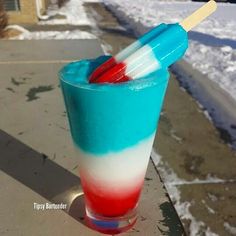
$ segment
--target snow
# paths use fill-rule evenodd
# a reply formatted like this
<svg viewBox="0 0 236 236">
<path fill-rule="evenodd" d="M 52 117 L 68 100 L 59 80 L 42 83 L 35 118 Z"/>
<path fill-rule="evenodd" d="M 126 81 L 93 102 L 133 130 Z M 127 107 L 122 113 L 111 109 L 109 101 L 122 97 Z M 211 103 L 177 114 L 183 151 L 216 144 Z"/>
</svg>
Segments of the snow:
<svg viewBox="0 0 236 236">
<path fill-rule="evenodd" d="M 87 16 L 83 4 L 86 1 L 72 0 L 68 1 L 65 5 L 60 8 L 59 9 L 55 1 L 51 0 L 51 4 L 48 9 L 47 14 L 51 17 L 57 15 L 61 15 L 65 16 L 65 19 L 51 19 L 39 22 L 39 24 L 44 25 L 48 24 L 51 25 L 55 25 L 60 24 L 64 25 L 68 24 L 77 25 L 92 25 L 93 23 Z M 97 38 L 95 35 L 88 32 L 77 29 L 76 30 L 56 31 L 39 31 L 31 32 L 20 26 L 16 25 L 12 25 L 7 27 L 7 28 L 11 29 L 15 29 L 22 32 L 20 35 L 10 38 L 16 40 L 16 39 L 21 40 L 30 40 L 51 39 L 55 40 L 66 39 L 92 39 Z M 93 1 L 99 1 L 95 0 Z M 90 0 L 85 0 L 88 1 Z"/>
<path fill-rule="evenodd" d="M 30 32 L 23 27 L 18 25 L 9 25 L 4 29 L 7 30 L 13 29 L 19 31 L 23 33 L 27 33 Z"/>
<path fill-rule="evenodd" d="M 101 46 L 105 55 L 111 55 L 112 49 L 113 49 L 112 46 L 104 42 L 101 44 Z"/>
<path fill-rule="evenodd" d="M 209 213 L 214 214 L 215 214 L 215 211 L 213 209 L 206 205 L 206 207 Z"/>
<path fill-rule="evenodd" d="M 159 164 L 161 160 L 161 156 L 153 149 L 152 148 L 151 157 L 153 162 L 155 166 L 159 166 L 157 165 Z"/>
<path fill-rule="evenodd" d="M 92 34 L 85 31 L 78 30 L 68 31 L 42 31 L 32 32 L 25 30 L 23 33 L 18 36 L 10 38 L 16 40 L 16 39 L 21 40 L 30 40 L 35 39 L 33 40 L 48 39 L 52 39 L 56 40 L 65 39 L 92 39 L 96 38 L 96 36 Z"/>
<path fill-rule="evenodd" d="M 216 12 L 189 33 L 189 48 L 184 58 L 187 61 L 203 73 L 208 75 L 209 79 L 213 80 L 236 100 L 236 20 L 235 13 L 236 9 L 236 5 L 224 3 L 218 3 L 218 8 Z M 132 28 L 139 34 L 143 34 L 147 30 L 163 22 L 166 23 L 174 23 L 179 22 L 203 4 L 202 3 L 190 2 L 178 2 L 168 1 L 162 2 L 154 0 L 146 0 L 144 5 L 142 0 L 130 1 L 132 0 L 105 0 L 105 2 L 111 9 L 116 14 L 123 20 L 129 23 Z"/>
<path fill-rule="evenodd" d="M 215 214 L 215 210 L 209 207 L 206 202 L 205 200 L 200 201 L 204 204 L 207 209 L 209 213 L 214 214 Z"/>
<path fill-rule="evenodd" d="M 45 25 L 47 24 L 52 25 L 62 24 L 77 25 L 90 25 L 91 21 L 88 19 L 87 15 L 83 6 L 84 1 L 78 0 L 71 0 L 67 2 L 60 9 L 56 3 L 56 1 L 52 2 L 47 11 L 47 15 L 51 17 L 55 16 L 56 15 L 60 15 L 65 16 L 65 19 L 51 19 L 43 21 L 42 21 L 38 24 Z"/>
<path fill-rule="evenodd" d="M 209 193 L 207 194 L 209 198 L 212 202 L 216 202 L 218 199 L 218 197 L 213 194 Z"/>
<path fill-rule="evenodd" d="M 227 222 L 225 222 L 224 225 L 225 229 L 232 235 L 236 235 L 236 227 L 232 226 Z"/>
</svg>

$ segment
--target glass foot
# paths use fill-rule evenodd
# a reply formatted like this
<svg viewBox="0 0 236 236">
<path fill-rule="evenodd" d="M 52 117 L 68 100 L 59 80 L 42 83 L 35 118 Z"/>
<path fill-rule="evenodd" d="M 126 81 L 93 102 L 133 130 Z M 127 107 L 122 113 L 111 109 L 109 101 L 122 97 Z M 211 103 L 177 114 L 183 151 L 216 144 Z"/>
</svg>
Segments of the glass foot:
<svg viewBox="0 0 236 236">
<path fill-rule="evenodd" d="M 108 217 L 100 216 L 93 214 L 90 210 L 86 208 L 86 222 L 88 226 L 89 227 L 94 230 L 98 231 L 105 234 L 111 234 L 109 235 L 118 234 L 124 232 L 130 229 L 135 223 L 137 219 L 137 216 L 136 209 L 123 216 L 117 217 Z"/>
</svg>

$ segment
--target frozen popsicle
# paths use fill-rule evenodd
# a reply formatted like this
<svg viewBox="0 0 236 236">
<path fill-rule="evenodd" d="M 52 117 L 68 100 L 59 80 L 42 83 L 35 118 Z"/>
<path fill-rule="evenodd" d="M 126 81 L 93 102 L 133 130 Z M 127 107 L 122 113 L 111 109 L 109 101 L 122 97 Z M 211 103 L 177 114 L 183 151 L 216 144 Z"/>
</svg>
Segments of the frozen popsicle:
<svg viewBox="0 0 236 236">
<path fill-rule="evenodd" d="M 95 70 L 91 76 L 90 78 L 90 82 L 92 82 L 96 80 L 99 76 L 107 70 L 118 63 L 123 61 L 124 60 L 133 53 L 139 49 L 153 39 L 158 36 L 161 32 L 167 28 L 167 24 L 162 23 L 162 24 L 159 25 L 146 33 L 133 43 L 124 49 L 115 56 L 109 59 Z"/>
<path fill-rule="evenodd" d="M 161 24 L 145 34 L 135 42 L 115 56 L 111 58 L 93 72 L 90 78 L 90 83 L 117 83 L 140 78 L 145 76 L 161 68 L 166 68 L 181 58 L 182 58 L 188 47 L 188 37 L 187 32 L 215 11 L 217 6 L 215 1 L 211 0 L 185 19 L 180 23 L 172 24 Z"/>
</svg>

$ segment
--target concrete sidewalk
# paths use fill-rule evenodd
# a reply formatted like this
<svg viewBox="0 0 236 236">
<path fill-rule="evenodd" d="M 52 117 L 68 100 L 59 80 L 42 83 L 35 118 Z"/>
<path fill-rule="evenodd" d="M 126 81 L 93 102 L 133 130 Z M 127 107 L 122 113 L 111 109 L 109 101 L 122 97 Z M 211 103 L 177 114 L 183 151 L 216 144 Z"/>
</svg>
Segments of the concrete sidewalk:
<svg viewBox="0 0 236 236">
<path fill-rule="evenodd" d="M 45 235 L 101 235 L 89 229 L 84 225 L 83 218 L 84 214 L 83 197 L 77 172 L 78 162 L 74 154 L 64 106 L 58 80 L 57 73 L 64 63 L 82 58 L 90 58 L 95 57 L 103 53 L 99 44 L 96 40 L 44 41 L 2 41 L 0 45 L 0 68 L 1 72 L 0 89 L 0 109 L 1 113 L 0 122 L 0 235 L 14 236 L 19 235 L 30 236 Z M 165 190 L 156 171 L 152 162 L 150 162 L 147 173 L 139 210 L 139 218 L 134 228 L 124 235 L 161 235 L 166 234 L 183 235 L 182 227 L 174 209 L 168 198 Z M 34 210 L 34 203 L 46 204 L 51 202 L 68 204 L 65 210 Z"/>
</svg>

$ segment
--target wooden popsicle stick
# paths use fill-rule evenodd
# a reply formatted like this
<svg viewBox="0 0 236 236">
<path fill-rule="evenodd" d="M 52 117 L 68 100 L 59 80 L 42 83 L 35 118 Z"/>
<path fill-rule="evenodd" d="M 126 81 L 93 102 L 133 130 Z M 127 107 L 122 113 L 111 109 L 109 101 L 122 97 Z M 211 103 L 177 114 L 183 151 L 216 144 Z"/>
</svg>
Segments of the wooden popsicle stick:
<svg viewBox="0 0 236 236">
<path fill-rule="evenodd" d="M 187 32 L 197 25 L 207 17 L 213 13 L 217 8 L 217 5 L 215 1 L 213 0 L 211 0 L 205 4 L 200 8 L 197 10 L 192 14 L 183 20 L 180 24 Z"/>
</svg>

